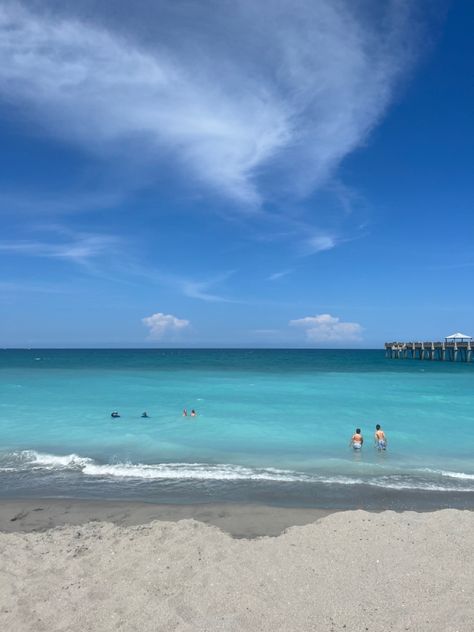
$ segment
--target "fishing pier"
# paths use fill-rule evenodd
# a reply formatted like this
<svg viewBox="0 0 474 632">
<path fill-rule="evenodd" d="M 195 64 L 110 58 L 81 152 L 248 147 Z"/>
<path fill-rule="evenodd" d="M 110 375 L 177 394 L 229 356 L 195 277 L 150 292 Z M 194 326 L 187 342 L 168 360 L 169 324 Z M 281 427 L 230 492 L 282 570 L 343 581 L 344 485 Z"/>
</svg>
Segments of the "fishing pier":
<svg viewBox="0 0 474 632">
<path fill-rule="evenodd" d="M 385 342 L 385 357 L 393 359 L 412 359 L 427 360 L 472 362 L 474 359 L 474 344 L 471 337 L 458 333 L 446 337 L 444 342 L 437 341 L 421 342 Z"/>
</svg>

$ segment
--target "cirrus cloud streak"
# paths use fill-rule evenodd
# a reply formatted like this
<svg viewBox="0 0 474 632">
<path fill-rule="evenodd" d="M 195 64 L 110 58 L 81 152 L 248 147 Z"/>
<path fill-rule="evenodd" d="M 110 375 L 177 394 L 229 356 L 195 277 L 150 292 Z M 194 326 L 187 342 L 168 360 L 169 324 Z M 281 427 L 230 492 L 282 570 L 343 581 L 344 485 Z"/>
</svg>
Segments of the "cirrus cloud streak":
<svg viewBox="0 0 474 632">
<path fill-rule="evenodd" d="M 233 2 L 179 3 L 164 0 L 147 8 L 155 11 L 156 20 L 146 20 L 143 12 L 141 29 L 135 26 L 118 28 L 109 15 L 94 21 L 68 13 L 67 5 L 35 12 L 18 2 L 8 2 L 0 8 L 0 93 L 54 135 L 100 154 L 109 147 L 108 157 L 121 155 L 116 148 L 133 141 L 151 173 L 171 161 L 187 181 L 190 176 L 240 204 L 256 208 L 282 191 L 293 196 L 305 195 L 327 180 L 345 156 L 363 143 L 390 103 L 397 83 L 410 65 L 413 39 L 410 2 L 369 3 L 374 10 L 363 10 L 367 3 L 348 0 L 281 0 L 277 3 L 256 3 L 252 0 L 237 0 Z M 331 244 L 316 242 L 315 250 L 328 249 Z M 145 22 L 153 35 L 143 39 Z"/>
</svg>

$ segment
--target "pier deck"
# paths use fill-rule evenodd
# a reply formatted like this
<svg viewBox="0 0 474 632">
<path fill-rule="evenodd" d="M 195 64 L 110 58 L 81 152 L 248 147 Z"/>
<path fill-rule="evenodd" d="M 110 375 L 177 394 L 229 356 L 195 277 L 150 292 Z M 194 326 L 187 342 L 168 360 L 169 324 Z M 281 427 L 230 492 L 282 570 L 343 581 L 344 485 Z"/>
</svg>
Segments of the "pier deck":
<svg viewBox="0 0 474 632">
<path fill-rule="evenodd" d="M 398 359 L 405 359 L 409 358 L 423 360 L 459 361 L 470 362 L 474 359 L 474 342 L 435 342 L 431 341 L 427 342 L 385 342 L 385 354 L 387 358 Z"/>
</svg>

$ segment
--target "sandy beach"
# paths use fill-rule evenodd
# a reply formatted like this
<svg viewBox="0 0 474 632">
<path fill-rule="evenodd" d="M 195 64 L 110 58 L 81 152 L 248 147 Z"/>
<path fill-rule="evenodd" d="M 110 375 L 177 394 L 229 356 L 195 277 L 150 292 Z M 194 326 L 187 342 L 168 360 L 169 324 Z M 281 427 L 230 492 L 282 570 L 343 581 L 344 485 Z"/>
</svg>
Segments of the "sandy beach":
<svg viewBox="0 0 474 632">
<path fill-rule="evenodd" d="M 0 504 L 0 629 L 14 631 L 169 631 L 312 630 L 470 632 L 474 618 L 473 594 L 474 514 L 468 511 L 444 510 L 430 513 L 349 511 L 336 513 L 239 505 L 177 507 L 119 503 L 48 501 L 9 501 Z"/>
</svg>

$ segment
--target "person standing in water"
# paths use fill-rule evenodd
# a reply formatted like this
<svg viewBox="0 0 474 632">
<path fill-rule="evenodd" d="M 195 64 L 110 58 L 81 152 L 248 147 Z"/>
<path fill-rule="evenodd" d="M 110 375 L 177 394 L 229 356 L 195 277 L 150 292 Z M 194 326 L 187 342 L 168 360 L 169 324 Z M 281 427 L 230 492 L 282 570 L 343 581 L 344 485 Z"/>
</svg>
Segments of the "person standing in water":
<svg viewBox="0 0 474 632">
<path fill-rule="evenodd" d="M 381 428 L 380 424 L 378 424 L 377 423 L 375 432 L 374 437 L 375 446 L 377 447 L 379 451 L 386 450 L 387 446 L 387 440 L 384 432 Z"/>
<path fill-rule="evenodd" d="M 357 428 L 353 436 L 352 437 L 349 445 L 355 450 L 360 450 L 363 444 L 363 437 L 361 433 L 361 429 Z"/>
</svg>

